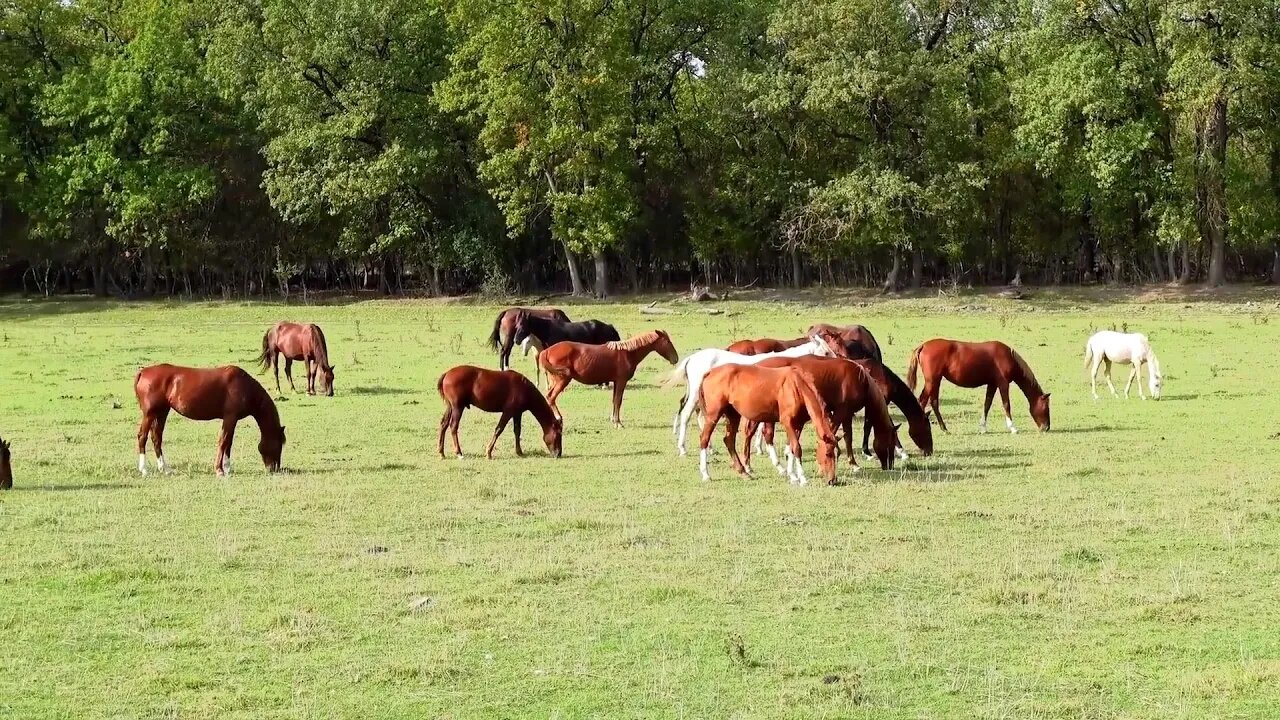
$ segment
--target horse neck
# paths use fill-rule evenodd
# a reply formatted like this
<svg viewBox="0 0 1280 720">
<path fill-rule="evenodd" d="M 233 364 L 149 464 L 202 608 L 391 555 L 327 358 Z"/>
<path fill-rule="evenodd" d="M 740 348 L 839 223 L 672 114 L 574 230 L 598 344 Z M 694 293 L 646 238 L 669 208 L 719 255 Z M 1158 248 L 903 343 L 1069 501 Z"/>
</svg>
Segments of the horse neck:
<svg viewBox="0 0 1280 720">
<path fill-rule="evenodd" d="M 921 419 L 926 416 L 915 395 L 901 378 L 891 371 L 887 366 L 881 365 L 889 387 L 889 392 L 885 397 L 886 401 L 894 403 L 909 421 Z"/>
<path fill-rule="evenodd" d="M 888 411 L 885 394 L 881 393 L 876 383 L 869 373 L 864 371 L 864 412 L 877 432 L 892 432 L 892 419 Z M 910 419 L 910 413 L 904 412 Z M 915 407 L 919 409 L 918 402 Z M 891 386 L 895 385 L 890 381 Z M 923 416 L 923 411 L 919 412 Z"/>
<path fill-rule="evenodd" d="M 1044 394 L 1042 389 L 1038 382 L 1026 367 L 1025 362 L 1015 355 L 1017 359 L 1015 363 L 1011 379 L 1020 389 L 1029 401 L 1033 401 Z"/>
<path fill-rule="evenodd" d="M 623 351 L 626 356 L 633 367 L 639 365 L 650 353 L 654 352 L 658 341 L 656 338 L 654 341 L 632 349 Z"/>
<path fill-rule="evenodd" d="M 327 354 L 327 345 L 322 331 L 317 326 L 312 326 L 313 346 L 313 353 L 316 360 L 322 368 L 330 365 Z"/>
<path fill-rule="evenodd" d="M 266 391 L 254 381 L 253 385 L 257 386 L 257 391 L 252 393 L 250 397 L 251 408 L 250 413 L 259 427 L 261 433 L 265 437 L 269 430 L 273 435 L 278 434 L 280 427 L 280 418 L 274 402 Z"/>
<path fill-rule="evenodd" d="M 814 425 L 820 436 L 830 437 L 834 435 L 834 431 L 826 415 L 826 410 L 814 387 L 797 374 L 792 374 L 792 380 Z"/>
<path fill-rule="evenodd" d="M 554 416 L 547 401 L 535 387 L 530 384 L 525 386 L 526 399 L 524 404 L 529 412 L 537 421 L 545 432 L 550 429 L 554 421 Z"/>
</svg>

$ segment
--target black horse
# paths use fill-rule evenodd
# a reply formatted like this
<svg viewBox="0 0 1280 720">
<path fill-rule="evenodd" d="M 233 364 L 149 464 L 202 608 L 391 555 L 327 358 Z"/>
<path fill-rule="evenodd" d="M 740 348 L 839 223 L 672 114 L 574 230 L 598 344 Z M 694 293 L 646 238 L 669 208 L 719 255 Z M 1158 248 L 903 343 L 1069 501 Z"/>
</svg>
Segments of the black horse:
<svg viewBox="0 0 1280 720">
<path fill-rule="evenodd" d="M 496 318 L 489 340 L 490 345 L 498 351 L 500 369 L 508 369 L 510 365 L 510 359 L 517 320 L 522 314 L 526 314 L 568 323 L 570 319 L 562 310 L 555 308 L 510 307 L 501 311 Z M 543 349 L 538 345 L 537 350 Z M 527 356 L 527 347 L 525 352 Z"/>
<path fill-rule="evenodd" d="M 526 312 L 516 314 L 512 338 L 515 344 L 523 343 L 526 338 L 531 338 L 545 348 L 563 341 L 570 341 L 588 344 L 601 345 L 608 342 L 621 340 L 618 332 L 613 326 L 598 320 L 567 322 L 539 316 Z M 538 369 L 535 375 L 541 375 Z"/>
</svg>

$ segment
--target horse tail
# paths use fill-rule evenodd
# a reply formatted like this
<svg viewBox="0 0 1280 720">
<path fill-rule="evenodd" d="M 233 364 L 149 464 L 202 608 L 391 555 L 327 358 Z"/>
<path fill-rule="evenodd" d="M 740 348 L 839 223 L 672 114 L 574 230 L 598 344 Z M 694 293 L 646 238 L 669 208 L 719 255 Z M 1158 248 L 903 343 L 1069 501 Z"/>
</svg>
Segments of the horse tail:
<svg viewBox="0 0 1280 720">
<path fill-rule="evenodd" d="M 687 364 L 691 356 L 687 356 L 679 362 L 667 378 L 661 383 L 660 387 L 664 388 L 669 388 L 675 386 L 682 380 L 687 380 L 686 369 Z"/>
<path fill-rule="evenodd" d="M 501 323 L 506 312 L 506 310 L 501 310 L 498 314 L 493 326 L 493 329 L 489 337 L 489 343 L 492 348 L 497 349 L 499 345 L 500 337 L 500 329 Z"/>
<path fill-rule="evenodd" d="M 919 363 L 919 359 L 923 348 L 923 343 L 914 349 L 909 358 L 906 381 L 909 388 L 914 392 L 917 382 L 917 371 Z"/>
<path fill-rule="evenodd" d="M 325 337 L 319 326 L 311 323 L 309 327 L 311 336 L 313 348 L 313 353 L 318 364 L 323 368 L 331 367 L 327 352 L 327 345 Z"/>
<path fill-rule="evenodd" d="M 265 333 L 262 340 L 262 351 L 257 361 L 261 368 L 261 373 L 270 368 L 273 354 L 271 338 L 274 328 Z"/>
<path fill-rule="evenodd" d="M 1094 353 L 1092 341 L 1087 342 L 1084 357 L 1084 369 L 1089 369 L 1094 357 Z"/>
</svg>

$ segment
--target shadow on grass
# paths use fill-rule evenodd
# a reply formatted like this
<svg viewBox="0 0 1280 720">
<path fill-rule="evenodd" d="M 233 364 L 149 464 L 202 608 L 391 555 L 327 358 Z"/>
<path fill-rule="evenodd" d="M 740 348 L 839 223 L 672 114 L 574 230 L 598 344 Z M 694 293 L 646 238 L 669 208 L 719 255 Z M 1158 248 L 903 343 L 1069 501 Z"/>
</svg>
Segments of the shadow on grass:
<svg viewBox="0 0 1280 720">
<path fill-rule="evenodd" d="M 38 492 L 62 492 L 108 490 L 121 490 L 141 487 L 140 483 L 86 483 L 82 484 L 67 484 L 51 485 L 47 484 L 26 486 L 17 484 L 9 491 L 16 492 L 23 492 L 27 491 Z"/>
<path fill-rule="evenodd" d="M 412 394 L 412 390 L 401 388 L 393 388 L 382 386 L 362 386 L 351 388 L 347 393 L 354 395 L 367 395 L 371 396 Z"/>
<path fill-rule="evenodd" d="M 1067 434 L 1100 433 L 1105 432 L 1113 432 L 1133 428 L 1123 428 L 1111 425 L 1096 425 L 1094 426 L 1081 426 L 1055 427 L 1050 432 L 1054 434 L 1062 433 Z"/>
</svg>

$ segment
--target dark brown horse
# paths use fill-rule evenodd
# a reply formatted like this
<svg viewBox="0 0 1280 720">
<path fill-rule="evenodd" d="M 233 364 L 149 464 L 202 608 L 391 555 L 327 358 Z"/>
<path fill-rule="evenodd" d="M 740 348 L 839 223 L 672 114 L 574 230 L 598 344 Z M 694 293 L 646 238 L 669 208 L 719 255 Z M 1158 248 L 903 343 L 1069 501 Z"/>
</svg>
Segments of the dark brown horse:
<svg viewBox="0 0 1280 720">
<path fill-rule="evenodd" d="M 704 378 L 700 387 L 701 402 L 707 419 L 700 434 L 700 470 L 703 481 L 709 480 L 708 464 L 710 437 L 722 416 L 727 419 L 724 441 L 734 468 L 739 474 L 750 476 L 749 465 L 741 461 L 735 446 L 740 421 L 782 423 L 788 437 L 786 474 L 792 484 L 807 484 L 802 462 L 802 450 L 799 438 L 805 424 L 812 420 L 818 437 L 818 466 L 829 484 L 835 484 L 836 437 L 828 417 L 828 409 L 814 385 L 814 378 L 798 367 L 771 369 L 753 365 L 731 365 L 715 367 Z"/>
<path fill-rule="evenodd" d="M 807 336 L 789 340 L 782 340 L 767 338 L 742 340 L 735 342 L 727 347 L 727 351 L 749 356 L 766 353 L 779 352 L 808 343 L 812 336 Z"/>
<path fill-rule="evenodd" d="M 931 424 L 927 414 L 910 387 L 886 365 L 867 359 L 855 361 L 865 369 L 875 382 L 887 401 L 898 408 L 906 420 L 911 438 L 923 456 L 933 455 L 933 440 Z M 864 419 L 862 449 L 864 456 L 871 457 L 872 453 L 868 446 L 868 441 L 872 426 L 869 420 Z M 898 444 L 898 459 L 906 459 L 906 454 Z"/>
<path fill-rule="evenodd" d="M 879 367 L 878 363 L 870 361 L 851 361 L 847 359 L 807 356 L 795 358 L 771 358 L 760 363 L 759 367 L 770 368 L 797 367 L 813 379 L 814 387 L 829 411 L 834 425 L 843 428 L 846 449 L 851 467 L 858 469 L 852 443 L 852 421 L 858 411 L 863 410 L 866 424 L 875 429 L 875 452 L 883 470 L 892 469 L 895 451 L 900 445 L 897 436 L 897 428 L 889 414 L 885 398 L 871 372 L 867 370 L 868 365 Z M 759 423 L 748 423 L 745 433 L 748 465 L 750 458 L 750 444 L 758 424 L 764 424 L 763 437 L 771 460 L 779 472 L 784 472 L 773 450 L 774 427 L 771 422 Z"/>
<path fill-rule="evenodd" d="M 440 396 L 447 403 L 440 425 L 438 450 L 441 458 L 445 457 L 444 452 L 446 431 L 451 430 L 455 456 L 463 458 L 458 436 L 458 430 L 463 412 L 469 406 L 488 412 L 502 413 L 485 455 L 491 459 L 497 441 L 509 421 L 514 423 L 515 449 L 517 456 L 522 456 L 521 439 L 521 420 L 524 412 L 528 412 L 542 425 L 544 441 L 551 455 L 558 458 L 562 452 L 562 421 L 554 416 L 547 402 L 534 384 L 521 374 L 513 370 L 497 371 L 466 365 L 452 368 L 441 376 L 437 385 Z"/>
<path fill-rule="evenodd" d="M 7 490 L 12 488 L 13 484 L 13 479 L 11 465 L 11 448 L 8 442 L 0 438 L 0 490 Z"/>
<path fill-rule="evenodd" d="M 961 387 L 974 388 L 983 386 L 987 389 L 980 430 L 985 433 L 988 415 L 995 393 L 999 391 L 1006 417 L 1006 424 L 1010 432 L 1017 433 L 1011 415 L 1008 389 L 1011 382 L 1017 384 L 1028 400 L 1032 417 L 1039 429 L 1047 432 L 1050 428 L 1050 394 L 1043 391 L 1027 363 L 1010 347 L 999 341 L 973 343 L 943 339 L 932 339 L 917 347 L 909 358 L 907 383 L 914 390 L 917 380 L 917 367 L 924 375 L 924 386 L 918 401 L 923 407 L 931 407 L 941 429 L 947 433 L 947 428 L 939 410 L 939 392 L 943 378 Z"/>
<path fill-rule="evenodd" d="M 281 393 L 278 358 L 283 355 L 286 360 L 285 373 L 293 391 L 297 392 L 291 373 L 292 362 L 296 360 L 305 362 L 307 378 L 307 394 L 316 394 L 316 378 L 321 376 L 326 396 L 334 396 L 334 367 L 330 364 L 325 337 L 318 325 L 287 322 L 279 322 L 264 335 L 262 343 L 262 352 L 258 360 L 263 370 L 274 368 L 277 390 Z"/>
<path fill-rule="evenodd" d="M 176 410 L 181 416 L 200 421 L 222 420 L 222 426 L 217 445 L 215 471 L 220 476 L 231 473 L 231 449 L 238 420 L 252 416 L 258 424 L 261 436 L 258 448 L 267 469 L 272 472 L 280 470 L 282 449 L 285 442 L 285 427 L 281 425 L 277 409 L 268 392 L 247 372 L 237 366 L 225 366 L 211 369 L 182 367 L 162 364 L 142 368 L 135 377 L 135 392 L 143 417 L 137 434 L 138 470 L 146 475 L 146 444 L 149 433 L 157 460 L 157 467 L 162 473 L 168 470 L 163 453 L 163 434 L 169 411 Z"/>
<path fill-rule="evenodd" d="M 500 369 L 508 369 L 510 365 L 510 356 L 513 348 L 518 315 L 522 313 L 550 320 L 554 320 L 564 323 L 571 321 L 565 312 L 557 308 L 510 307 L 501 311 L 496 318 L 489 340 L 490 345 L 498 351 Z M 544 347 L 536 337 L 529 342 L 539 351 Z"/>
<path fill-rule="evenodd" d="M 627 340 L 596 345 L 576 342 L 559 342 L 538 353 L 538 364 L 548 375 L 550 383 L 547 398 L 557 417 L 563 417 L 555 401 L 573 380 L 588 385 L 600 385 L 607 382 L 613 385 L 613 409 L 611 418 L 615 426 L 622 427 L 620 414 L 624 391 L 643 359 L 654 351 L 674 365 L 680 358 L 668 334 L 660 329 L 638 335 Z"/>
<path fill-rule="evenodd" d="M 881 349 L 871 332 L 864 326 L 855 324 L 841 327 L 823 323 L 819 323 L 810 327 L 805 335 L 810 336 L 819 331 L 826 331 L 836 334 L 845 345 L 848 355 L 852 359 L 872 359 L 878 362 L 883 362 Z"/>
</svg>

